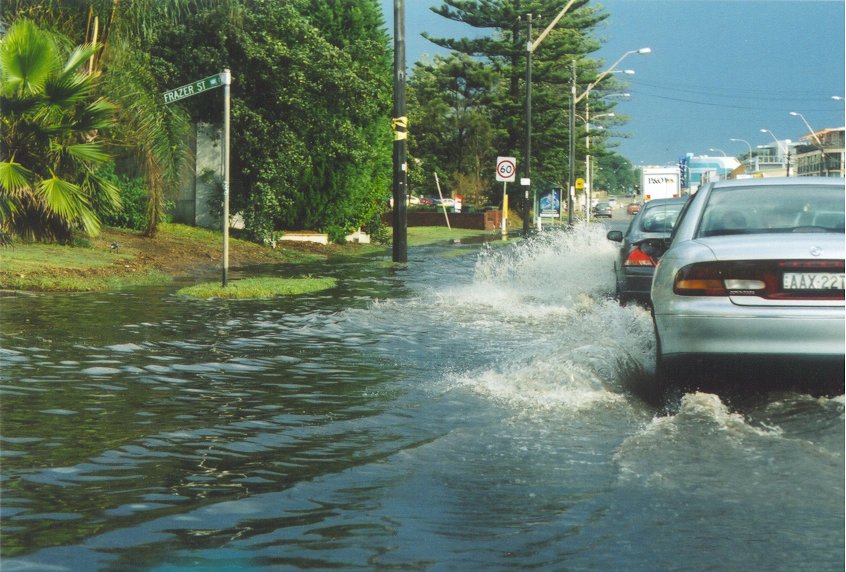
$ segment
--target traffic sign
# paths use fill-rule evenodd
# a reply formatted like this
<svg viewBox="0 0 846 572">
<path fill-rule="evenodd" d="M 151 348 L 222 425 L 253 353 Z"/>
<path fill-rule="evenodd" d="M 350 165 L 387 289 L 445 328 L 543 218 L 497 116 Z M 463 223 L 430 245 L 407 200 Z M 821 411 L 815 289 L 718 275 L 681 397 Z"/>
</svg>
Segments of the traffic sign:
<svg viewBox="0 0 846 572">
<path fill-rule="evenodd" d="M 583 190 L 585 187 L 585 180 L 582 178 L 577 178 L 575 182 L 575 188 L 579 190 Z"/>
<path fill-rule="evenodd" d="M 220 74 L 216 74 L 208 77 L 163 93 L 164 100 L 165 104 L 171 103 L 183 99 L 223 85 L 223 81 Z"/>
<path fill-rule="evenodd" d="M 502 182 L 514 182 L 516 179 L 516 158 L 512 157 L 498 157 L 496 164 L 496 180 Z"/>
</svg>

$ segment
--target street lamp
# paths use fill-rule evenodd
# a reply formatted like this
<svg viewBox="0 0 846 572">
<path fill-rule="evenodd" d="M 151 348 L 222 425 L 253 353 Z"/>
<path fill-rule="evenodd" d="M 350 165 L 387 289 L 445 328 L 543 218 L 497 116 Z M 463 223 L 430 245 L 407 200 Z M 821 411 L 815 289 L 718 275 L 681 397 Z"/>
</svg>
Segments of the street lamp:
<svg viewBox="0 0 846 572">
<path fill-rule="evenodd" d="M 532 92 L 531 88 L 532 78 L 532 54 L 560 20 L 573 5 L 576 0 L 570 0 L 543 31 L 536 40 L 532 41 L 532 14 L 527 15 L 528 30 L 526 50 L 526 77 L 525 81 L 526 87 L 524 133 L 524 164 L 523 168 L 524 180 L 528 183 L 525 187 L 523 210 L 523 226 L 524 234 L 528 234 L 529 227 L 528 214 L 528 201 L 531 185 L 531 137 L 532 133 L 531 112 L 531 104 Z"/>
<path fill-rule="evenodd" d="M 586 220 L 590 222 L 590 210 L 592 199 L 592 173 L 590 161 L 590 152 L 591 130 L 593 128 L 600 130 L 604 130 L 604 127 L 600 125 L 592 125 L 586 121 L 586 146 L 585 175 L 587 190 L 586 205 L 585 209 L 586 215 Z M 610 112 L 595 115 L 593 120 L 603 117 L 615 117 L 616 113 Z"/>
<path fill-rule="evenodd" d="M 780 152 L 782 152 L 785 159 L 786 172 L 786 176 L 790 177 L 790 168 L 789 145 L 790 141 L 788 140 L 786 141 L 784 149 L 782 147 L 782 142 L 775 136 L 771 130 L 765 128 L 761 128 L 759 132 L 765 133 L 769 133 L 776 143 Z"/>
<path fill-rule="evenodd" d="M 747 159 L 751 167 L 752 154 L 752 151 L 751 144 L 747 141 L 743 139 L 735 138 L 730 138 L 729 140 L 733 142 L 741 142 L 746 144 L 748 148 L 748 157 Z"/>
<path fill-rule="evenodd" d="M 585 213 L 586 221 L 590 222 L 590 207 L 592 200 L 592 184 L 590 145 L 590 113 L 589 98 L 586 98 L 585 113 L 584 121 L 586 126 L 586 146 L 585 169 L 585 178 L 587 186 Z M 599 99 L 614 97 L 630 98 L 630 93 L 614 93 L 601 96 Z M 628 75 L 634 75 L 636 71 L 627 69 L 628 70 L 619 70 L 612 73 L 624 73 Z M 596 116 L 593 118 L 604 117 L 614 117 L 615 113 L 604 113 Z"/>
<path fill-rule="evenodd" d="M 709 151 L 714 152 L 721 152 L 724 157 L 727 156 L 726 152 L 720 149 L 714 148 L 709 148 Z"/>
<path fill-rule="evenodd" d="M 824 149 L 824 145 L 814 130 L 810 125 L 802 113 L 791 111 L 788 115 L 800 117 L 819 147 L 821 156 L 821 162 L 820 175 L 822 175 L 825 168 L 827 176 L 827 156 Z"/>
<path fill-rule="evenodd" d="M 822 143 L 814 130 L 810 125 L 802 113 L 792 111 L 788 114 L 792 116 L 797 116 L 801 118 L 810 133 L 816 141 L 819 146 L 822 147 Z"/>
<path fill-rule="evenodd" d="M 635 54 L 642 55 L 651 53 L 651 48 L 646 47 L 636 50 L 631 50 L 626 52 L 604 71 L 598 75 L 594 81 L 588 84 L 584 91 L 578 96 L 576 92 L 576 60 L 572 60 L 570 109 L 569 124 L 570 149 L 569 156 L 569 175 L 570 183 L 568 186 L 568 224 L 573 225 L 573 196 L 575 189 L 574 173 L 575 169 L 575 118 L 576 104 L 584 98 L 588 97 L 593 88 L 597 85 L 609 75 L 617 72 L 616 68 L 627 56 Z"/>
</svg>

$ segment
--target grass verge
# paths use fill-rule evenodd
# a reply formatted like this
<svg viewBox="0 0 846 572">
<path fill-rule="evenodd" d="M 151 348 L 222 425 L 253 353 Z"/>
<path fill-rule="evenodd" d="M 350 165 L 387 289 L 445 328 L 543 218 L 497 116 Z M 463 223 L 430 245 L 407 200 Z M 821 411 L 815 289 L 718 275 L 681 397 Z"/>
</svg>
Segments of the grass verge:
<svg viewBox="0 0 846 572">
<path fill-rule="evenodd" d="M 315 292 L 325 290 L 333 287 L 337 284 L 335 278 L 286 278 L 260 277 L 258 278 L 248 278 L 230 282 L 225 287 L 218 283 L 203 283 L 180 289 L 177 294 L 196 298 L 209 299 L 215 298 L 238 299 L 272 298 L 278 296 L 289 296 Z"/>
</svg>

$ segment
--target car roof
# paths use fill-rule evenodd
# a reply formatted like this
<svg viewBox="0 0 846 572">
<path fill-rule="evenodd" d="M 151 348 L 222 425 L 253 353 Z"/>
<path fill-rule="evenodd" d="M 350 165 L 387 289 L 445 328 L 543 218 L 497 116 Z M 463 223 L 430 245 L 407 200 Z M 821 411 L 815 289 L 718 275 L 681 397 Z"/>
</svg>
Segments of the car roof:
<svg viewBox="0 0 846 572">
<path fill-rule="evenodd" d="M 829 185 L 842 187 L 846 184 L 844 178 L 834 177 L 767 177 L 763 178 L 733 179 L 716 181 L 709 184 L 715 188 L 777 186 L 785 185 L 798 186 L 812 186 Z"/>
<path fill-rule="evenodd" d="M 652 208 L 653 205 L 670 204 L 681 204 L 685 203 L 688 199 L 688 197 L 677 197 L 673 198 L 653 199 L 643 204 L 644 207 L 648 208 Z"/>
</svg>

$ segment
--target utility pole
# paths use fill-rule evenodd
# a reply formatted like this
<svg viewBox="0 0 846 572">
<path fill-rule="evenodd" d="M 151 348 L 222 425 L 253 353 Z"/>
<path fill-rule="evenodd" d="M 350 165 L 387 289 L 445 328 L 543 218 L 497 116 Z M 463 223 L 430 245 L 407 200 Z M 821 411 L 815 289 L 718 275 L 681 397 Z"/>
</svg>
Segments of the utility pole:
<svg viewBox="0 0 846 572">
<path fill-rule="evenodd" d="M 571 91 L 569 121 L 569 144 L 570 148 L 569 159 L 568 186 L 567 190 L 568 194 L 567 200 L 568 210 L 568 225 L 573 226 L 573 197 L 575 188 L 575 125 L 576 103 L 576 59 L 572 60 L 571 77 Z"/>
<path fill-rule="evenodd" d="M 394 201 L 393 218 L 393 262 L 407 262 L 407 135 L 408 123 L 406 113 L 405 41 L 405 11 L 404 0 L 394 0 L 394 107 L 392 123 L 394 133 L 393 156 L 393 197 Z"/>
<path fill-rule="evenodd" d="M 524 237 L 527 237 L 529 232 L 529 200 L 531 184 L 531 158 L 532 108 L 531 104 L 532 90 L 532 14 L 527 14 L 528 24 L 527 44 L 526 83 L 525 127 L 524 142 L 525 147 L 524 154 L 524 165 L 523 169 L 525 182 L 528 183 L 524 187 L 523 212 L 523 227 Z"/>
</svg>

